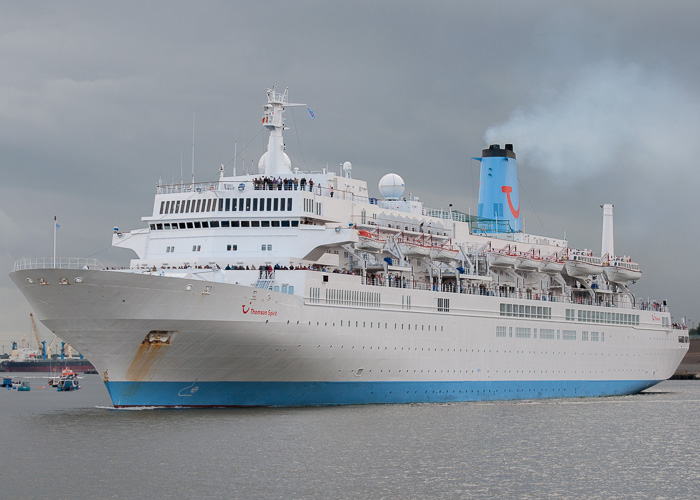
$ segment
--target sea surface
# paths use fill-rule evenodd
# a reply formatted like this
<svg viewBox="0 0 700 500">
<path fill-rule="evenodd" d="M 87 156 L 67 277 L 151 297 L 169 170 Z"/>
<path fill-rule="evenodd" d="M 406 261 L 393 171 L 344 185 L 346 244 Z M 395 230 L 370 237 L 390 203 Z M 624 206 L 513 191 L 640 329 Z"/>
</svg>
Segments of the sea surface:
<svg viewBox="0 0 700 500">
<path fill-rule="evenodd" d="M 666 381 L 636 396 L 511 402 L 198 410 L 114 410 L 98 375 L 84 375 L 80 392 L 59 393 L 38 374 L 14 374 L 31 381 L 32 392 L 0 389 L 0 499 L 282 498 L 363 498 L 630 498 L 700 499 L 700 381 Z"/>
</svg>

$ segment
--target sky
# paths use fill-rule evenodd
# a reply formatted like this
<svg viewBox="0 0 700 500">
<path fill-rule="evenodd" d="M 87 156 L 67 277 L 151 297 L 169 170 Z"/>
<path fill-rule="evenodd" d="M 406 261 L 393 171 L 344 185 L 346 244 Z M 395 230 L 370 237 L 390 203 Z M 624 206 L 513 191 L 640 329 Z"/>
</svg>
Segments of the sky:
<svg viewBox="0 0 700 500">
<path fill-rule="evenodd" d="M 479 164 L 474 160 L 488 144 L 513 143 L 518 160 L 524 231 L 568 239 L 571 247 L 601 250 L 602 203 L 614 203 L 615 250 L 639 263 L 645 276 L 631 288 L 641 299 L 667 300 L 674 320 L 699 324 L 698 265 L 681 259 L 698 255 L 700 239 L 696 204 L 700 173 L 693 155 L 700 133 L 699 3 L 695 1 L 467 1 L 204 1 L 36 2 L 6 2 L 0 21 L 0 267 L 0 339 L 6 353 L 12 340 L 32 339 L 28 304 L 8 276 L 16 259 L 53 255 L 53 217 L 58 216 L 57 256 L 90 257 L 110 266 L 125 266 L 133 255 L 127 250 L 110 248 L 113 226 L 126 231 L 145 226 L 140 217 L 150 215 L 157 182 L 177 182 L 192 175 L 192 128 L 195 124 L 195 179 L 214 180 L 222 163 L 228 173 L 256 164 L 266 145 L 260 122 L 266 87 L 289 88 L 290 101 L 308 104 L 315 114 L 313 121 L 302 107 L 288 110 L 285 140 L 293 165 L 303 169 L 338 168 L 345 160 L 353 163 L 353 177 L 366 179 L 374 196 L 378 196 L 377 181 L 391 171 L 404 177 L 407 193 L 417 194 L 428 207 L 476 212 Z M 49 342 L 54 336 L 40 324 L 40 336 Z"/>
</svg>

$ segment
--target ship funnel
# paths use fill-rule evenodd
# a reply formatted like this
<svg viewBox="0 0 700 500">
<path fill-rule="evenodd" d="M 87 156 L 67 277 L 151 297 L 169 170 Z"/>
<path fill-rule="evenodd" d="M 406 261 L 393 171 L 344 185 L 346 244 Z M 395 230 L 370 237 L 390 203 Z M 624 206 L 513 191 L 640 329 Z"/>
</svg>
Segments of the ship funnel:
<svg viewBox="0 0 700 500">
<path fill-rule="evenodd" d="M 506 144 L 503 150 L 497 143 L 482 151 L 482 158 L 476 158 L 481 161 L 478 216 L 485 218 L 508 222 L 510 231 L 522 232 L 516 158 L 512 144 Z M 505 231 L 505 224 L 497 224 L 499 233 Z"/>
<path fill-rule="evenodd" d="M 607 253 L 609 257 L 615 256 L 614 245 L 613 218 L 613 209 L 614 205 L 610 204 L 600 205 L 603 210 L 602 241 L 601 250 L 601 257 L 605 256 Z"/>
</svg>

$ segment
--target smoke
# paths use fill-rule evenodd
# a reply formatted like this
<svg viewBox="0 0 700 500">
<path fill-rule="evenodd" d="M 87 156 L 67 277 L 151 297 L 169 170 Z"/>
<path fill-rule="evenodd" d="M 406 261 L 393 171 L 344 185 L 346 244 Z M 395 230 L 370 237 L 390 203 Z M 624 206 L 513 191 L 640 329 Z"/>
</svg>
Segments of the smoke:
<svg viewBox="0 0 700 500">
<path fill-rule="evenodd" d="M 557 177 L 571 182 L 604 173 L 630 174 L 663 166 L 664 170 L 680 170 L 689 168 L 693 145 L 700 133 L 697 117 L 700 113 L 700 102 L 682 83 L 668 75 L 649 71 L 635 64 L 621 65 L 606 62 L 585 68 L 559 88 L 551 86 L 543 88 L 536 104 L 516 110 L 506 122 L 490 127 L 485 134 L 486 143 L 513 143 L 519 156 L 533 166 L 545 169 Z"/>
</svg>

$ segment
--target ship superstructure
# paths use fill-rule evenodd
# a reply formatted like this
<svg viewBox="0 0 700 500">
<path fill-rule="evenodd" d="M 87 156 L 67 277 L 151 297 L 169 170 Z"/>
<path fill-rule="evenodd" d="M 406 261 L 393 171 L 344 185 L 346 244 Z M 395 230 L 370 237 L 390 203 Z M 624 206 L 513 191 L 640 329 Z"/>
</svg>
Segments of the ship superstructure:
<svg viewBox="0 0 700 500">
<path fill-rule="evenodd" d="M 371 196 L 366 182 L 352 178 L 352 165 L 345 161 L 340 172 L 295 169 L 283 147 L 284 113 L 289 95 L 269 88 L 262 121 L 269 134 L 267 151 L 260 160 L 257 174 L 227 176 L 221 167 L 218 181 L 158 186 L 151 215 L 143 218 L 147 227 L 126 232 L 114 229 L 113 245 L 136 252 L 128 270 L 106 270 L 95 261 L 20 260 L 11 275 L 45 325 L 80 350 L 101 373 L 115 406 L 197 406 L 310 405 L 478 400 L 592 396 L 636 393 L 671 376 L 688 348 L 687 331 L 673 328 L 666 304 L 638 302 L 627 285 L 641 277 L 639 266 L 628 258 L 569 248 L 566 240 L 528 234 L 522 230 L 514 147 L 493 145 L 483 150 L 478 217 L 451 209 L 427 209 L 417 196 L 404 197 L 404 180 L 392 172 L 379 181 L 380 198 Z M 612 206 L 603 241 L 612 247 Z"/>
</svg>

